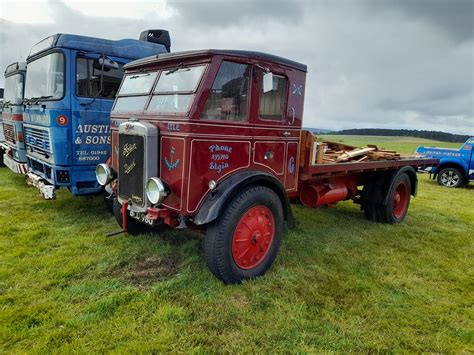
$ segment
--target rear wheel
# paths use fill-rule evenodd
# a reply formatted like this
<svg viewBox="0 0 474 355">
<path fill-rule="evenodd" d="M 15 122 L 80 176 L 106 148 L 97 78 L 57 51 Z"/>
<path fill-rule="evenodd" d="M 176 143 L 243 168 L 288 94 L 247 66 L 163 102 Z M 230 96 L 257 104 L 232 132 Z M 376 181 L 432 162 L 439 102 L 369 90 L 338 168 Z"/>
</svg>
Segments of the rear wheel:
<svg viewBox="0 0 474 355">
<path fill-rule="evenodd" d="M 464 185 L 464 178 L 462 174 L 458 169 L 454 168 L 446 168 L 444 169 L 443 169 L 439 172 L 437 177 L 437 181 L 439 185 L 451 188 L 455 188 Z"/>
<path fill-rule="evenodd" d="M 136 235 L 141 234 L 150 233 L 151 229 L 147 225 L 143 224 L 136 220 L 131 217 L 127 210 L 126 215 L 127 232 L 132 235 Z M 117 222 L 122 229 L 123 227 L 122 206 L 116 197 L 113 201 L 113 212 Z"/>
<path fill-rule="evenodd" d="M 364 216 L 371 221 L 383 223 L 401 223 L 405 218 L 409 207 L 411 196 L 411 181 L 407 174 L 403 173 L 396 176 L 390 181 L 388 176 L 381 176 L 375 181 L 364 186 L 363 195 L 362 207 L 364 211 Z"/>
<path fill-rule="evenodd" d="M 235 197 L 225 209 L 219 218 L 208 227 L 205 243 L 205 254 L 208 267 L 214 275 L 225 283 L 236 283 L 263 275 L 271 266 L 277 255 L 281 242 L 283 230 L 283 209 L 279 198 L 271 189 L 261 186 L 253 186 L 244 190 Z"/>
</svg>

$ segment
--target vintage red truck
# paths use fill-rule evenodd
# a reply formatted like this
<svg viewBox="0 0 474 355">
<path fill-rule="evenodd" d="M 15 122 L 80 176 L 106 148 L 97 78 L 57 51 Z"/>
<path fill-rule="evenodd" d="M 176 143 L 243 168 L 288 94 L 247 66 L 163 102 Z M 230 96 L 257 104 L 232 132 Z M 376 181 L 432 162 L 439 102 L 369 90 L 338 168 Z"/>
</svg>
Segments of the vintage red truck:
<svg viewBox="0 0 474 355">
<path fill-rule="evenodd" d="M 290 201 L 298 201 L 309 207 L 329 205 L 350 199 L 361 205 L 366 218 L 374 222 L 399 223 L 406 217 L 411 195 L 416 195 L 417 183 L 416 168 L 437 165 L 437 159 L 416 158 L 319 164 L 314 161 L 314 137 L 302 128 L 306 65 L 265 53 L 231 50 L 200 50 L 154 56 L 129 63 L 111 114 L 112 128 L 112 157 L 108 164 L 98 164 L 96 171 L 98 183 L 111 187 L 115 216 L 123 231 L 133 234 L 154 230 L 162 225 L 180 228 L 192 228 L 206 233 L 204 245 L 207 264 L 214 275 L 226 283 L 235 283 L 262 275 L 270 268 L 279 250 L 285 226 L 292 228 L 294 223 Z"/>
</svg>

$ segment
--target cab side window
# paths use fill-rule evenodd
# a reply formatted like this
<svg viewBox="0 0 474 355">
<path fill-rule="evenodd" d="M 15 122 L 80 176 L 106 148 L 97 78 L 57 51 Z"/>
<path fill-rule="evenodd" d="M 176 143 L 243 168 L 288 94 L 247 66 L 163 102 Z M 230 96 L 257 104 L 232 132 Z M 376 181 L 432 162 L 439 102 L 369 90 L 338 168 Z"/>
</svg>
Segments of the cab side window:
<svg viewBox="0 0 474 355">
<path fill-rule="evenodd" d="M 101 67 L 93 59 L 81 57 L 78 57 L 76 64 L 76 95 L 82 97 L 110 99 L 114 99 L 119 87 L 124 74 L 123 68 L 123 64 L 119 63 L 119 67 L 117 69 L 109 68 L 104 68 L 103 77 L 103 87 L 102 92 L 99 93 L 100 89 L 101 73 Z"/>
<path fill-rule="evenodd" d="M 285 119 L 287 91 L 287 78 L 282 76 L 273 75 L 273 90 L 264 93 L 263 88 L 263 80 L 261 80 L 260 91 L 260 97 L 259 112 L 260 118 L 264 119 L 275 120 L 283 120 Z"/>
<path fill-rule="evenodd" d="M 251 66 L 249 65 L 231 62 L 227 61 L 223 61 L 221 65 L 212 87 L 208 98 L 201 116 L 202 119 L 240 121 L 248 121 L 247 113 L 249 85 L 251 72 Z"/>
</svg>

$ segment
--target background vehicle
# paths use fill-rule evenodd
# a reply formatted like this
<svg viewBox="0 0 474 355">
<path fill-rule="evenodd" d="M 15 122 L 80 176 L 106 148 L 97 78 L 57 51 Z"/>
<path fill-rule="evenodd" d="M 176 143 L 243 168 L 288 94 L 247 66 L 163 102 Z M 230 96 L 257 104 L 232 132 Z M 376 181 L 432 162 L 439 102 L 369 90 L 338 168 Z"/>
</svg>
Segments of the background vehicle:
<svg viewBox="0 0 474 355">
<path fill-rule="evenodd" d="M 38 187 L 45 198 L 54 198 L 54 188 L 66 187 L 75 195 L 98 193 L 101 188 L 95 180 L 94 170 L 97 163 L 106 161 L 110 153 L 110 110 L 123 75 L 123 65 L 132 60 L 169 51 L 170 41 L 168 32 L 161 30 L 143 31 L 141 38 L 150 41 L 127 39 L 115 41 L 105 39 L 66 34 L 56 34 L 45 39 L 33 46 L 27 59 L 28 64 L 25 91 L 25 118 L 24 131 L 29 172 L 27 176 L 29 183 Z"/>
<path fill-rule="evenodd" d="M 8 166 L 13 172 L 23 174 L 27 173 L 26 157 L 24 141 L 23 126 L 23 104 L 24 86 L 26 70 L 26 62 L 15 62 L 6 67 L 5 74 L 5 82 L 4 99 L 2 117 L 2 124 L 0 128 L 1 134 L 4 138 L 4 142 L 0 144 L 0 153 L 3 157 L 4 164 Z"/>
<path fill-rule="evenodd" d="M 274 261 L 281 243 L 284 226 L 292 227 L 294 223 L 290 200 L 299 200 L 307 207 L 331 206 L 339 201 L 351 199 L 362 206 L 366 218 L 372 221 L 386 223 L 400 223 L 406 217 L 411 195 L 415 195 L 417 186 L 416 168 L 420 166 L 437 165 L 437 159 L 401 159 L 319 164 L 314 152 L 317 145 L 312 134 L 301 129 L 303 111 L 306 65 L 264 53 L 242 51 L 204 50 L 161 55 L 129 63 L 112 112 L 112 163 L 98 165 L 96 172 L 98 181 L 115 189 L 114 213 L 123 230 L 133 234 L 149 231 L 162 224 L 178 228 L 190 227 L 206 231 L 205 252 L 208 266 L 215 276 L 228 284 L 263 275 Z"/>
<path fill-rule="evenodd" d="M 0 167 L 3 166 L 4 166 L 3 161 L 3 151 L 2 144 L 4 141 L 3 127 L 1 113 L 2 115 L 3 109 L 3 97 L 4 89 L 2 88 L 0 88 Z"/>
<path fill-rule="evenodd" d="M 474 180 L 474 137 L 470 137 L 459 149 L 453 149 L 433 147 L 427 147 L 421 146 L 417 148 L 416 152 L 424 156 L 439 159 L 439 166 L 435 167 L 427 167 L 424 171 L 429 172 L 433 179 L 436 179 L 439 184 L 446 187 L 459 187 L 469 183 L 470 180 Z"/>
</svg>

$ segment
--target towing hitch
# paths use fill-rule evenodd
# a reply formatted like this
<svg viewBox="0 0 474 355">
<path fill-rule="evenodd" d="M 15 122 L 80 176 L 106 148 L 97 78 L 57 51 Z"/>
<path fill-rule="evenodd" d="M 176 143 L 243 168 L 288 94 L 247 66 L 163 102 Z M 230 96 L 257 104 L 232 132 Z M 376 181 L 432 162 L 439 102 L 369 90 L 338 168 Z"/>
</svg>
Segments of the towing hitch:
<svg viewBox="0 0 474 355">
<path fill-rule="evenodd" d="M 122 230 L 120 231 L 114 232 L 107 234 L 106 233 L 106 237 L 110 237 L 122 234 L 127 232 L 127 218 L 128 202 L 124 202 L 121 208 L 122 226 Z"/>
</svg>

